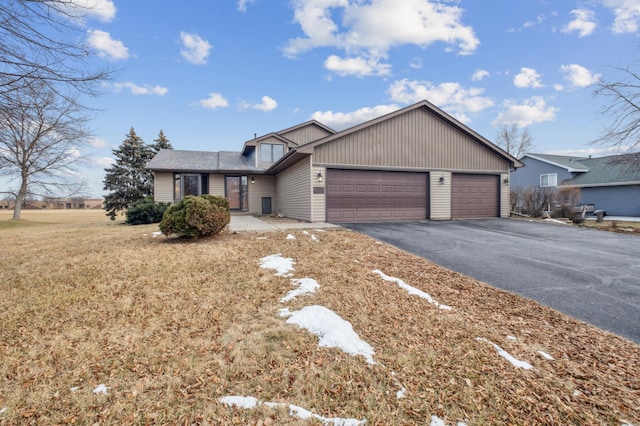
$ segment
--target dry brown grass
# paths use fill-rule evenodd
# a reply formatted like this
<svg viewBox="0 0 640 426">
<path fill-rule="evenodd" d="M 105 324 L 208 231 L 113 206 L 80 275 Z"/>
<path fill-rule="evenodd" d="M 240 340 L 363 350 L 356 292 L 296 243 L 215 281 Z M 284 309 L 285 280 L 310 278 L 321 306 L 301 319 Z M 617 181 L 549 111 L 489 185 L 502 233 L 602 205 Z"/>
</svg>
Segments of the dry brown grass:
<svg viewBox="0 0 640 426">
<path fill-rule="evenodd" d="M 286 410 L 229 408 L 218 401 L 226 395 L 249 395 L 268 401 L 299 405 L 327 417 L 367 418 L 368 424 L 425 424 L 436 414 L 450 424 L 465 420 L 468 425 L 533 424 L 619 425 L 624 421 L 640 425 L 640 347 L 624 339 L 599 330 L 520 297 L 493 288 L 356 233 L 341 231 L 318 233 L 319 243 L 294 230 L 297 240 L 285 240 L 286 233 L 226 234 L 216 238 L 183 242 L 151 237 L 157 225 L 130 227 L 110 222 L 101 211 L 66 212 L 58 216 L 58 212 L 25 212 L 24 218 L 57 224 L 0 229 L 3 252 L 0 262 L 0 410 L 1 424 L 161 424 L 310 424 L 288 416 Z M 295 277 L 312 277 L 320 283 L 320 291 L 285 304 L 293 310 L 312 304 L 324 305 L 352 323 L 355 331 L 376 350 L 374 366 L 334 349 L 318 348 L 317 338 L 279 318 L 280 300 L 292 287 L 289 281 L 259 267 L 259 258 L 276 253 L 296 259 Z M 371 273 L 377 268 L 431 294 L 439 302 L 453 306 L 454 311 L 443 311 Z M 497 355 L 495 348 L 474 338 L 487 338 L 535 367 L 531 370 L 517 369 Z M 107 395 L 94 395 L 91 390 L 103 383 L 110 388 Z M 396 399 L 400 384 L 407 388 L 406 398 Z M 555 361 L 544 360 L 536 351 L 551 353 Z"/>
</svg>

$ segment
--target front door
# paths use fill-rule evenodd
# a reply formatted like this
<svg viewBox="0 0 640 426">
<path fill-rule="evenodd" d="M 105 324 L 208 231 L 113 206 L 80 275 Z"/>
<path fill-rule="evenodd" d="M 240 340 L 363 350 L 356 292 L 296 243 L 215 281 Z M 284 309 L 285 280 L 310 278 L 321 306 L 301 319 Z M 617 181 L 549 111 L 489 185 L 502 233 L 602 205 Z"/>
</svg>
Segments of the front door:
<svg viewBox="0 0 640 426">
<path fill-rule="evenodd" d="M 226 196 L 229 201 L 231 210 L 248 210 L 248 183 L 247 176 L 225 176 L 225 190 Z"/>
</svg>

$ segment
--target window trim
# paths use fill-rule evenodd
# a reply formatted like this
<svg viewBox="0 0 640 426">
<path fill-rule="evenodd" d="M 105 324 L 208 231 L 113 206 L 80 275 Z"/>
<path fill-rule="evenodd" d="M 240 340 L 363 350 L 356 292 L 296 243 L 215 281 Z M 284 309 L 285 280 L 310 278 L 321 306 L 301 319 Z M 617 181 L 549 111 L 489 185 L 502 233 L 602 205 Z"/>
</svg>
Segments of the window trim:
<svg viewBox="0 0 640 426">
<path fill-rule="evenodd" d="M 274 163 L 285 155 L 285 145 L 277 143 L 260 143 L 259 151 L 258 156 L 259 154 L 259 163 Z M 283 150 L 280 156 L 276 158 L 274 152 L 275 147 L 279 147 Z M 267 153 L 266 150 L 268 150 L 270 160 L 263 160 L 263 152 Z"/>
<path fill-rule="evenodd" d="M 544 174 L 540 174 L 540 187 L 557 187 L 557 173 L 548 173 Z M 546 178 L 546 184 L 547 185 L 543 184 L 543 179 Z"/>
<path fill-rule="evenodd" d="M 197 177 L 197 196 L 209 193 L 208 192 L 208 183 L 209 175 L 205 173 L 174 173 L 174 202 L 179 202 L 184 196 L 185 191 L 184 187 L 185 181 L 184 177 L 188 176 Z"/>
</svg>

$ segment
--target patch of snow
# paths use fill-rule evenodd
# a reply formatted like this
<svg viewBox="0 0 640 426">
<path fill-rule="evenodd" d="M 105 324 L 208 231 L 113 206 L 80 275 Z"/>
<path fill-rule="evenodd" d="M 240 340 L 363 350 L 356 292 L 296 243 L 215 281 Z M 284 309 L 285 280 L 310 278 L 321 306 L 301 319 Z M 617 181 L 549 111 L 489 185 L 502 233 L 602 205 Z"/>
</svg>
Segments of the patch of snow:
<svg viewBox="0 0 640 426">
<path fill-rule="evenodd" d="M 286 240 L 294 240 L 297 238 L 294 235 L 290 234 L 288 234 L 286 238 Z"/>
<path fill-rule="evenodd" d="M 255 239 L 260 240 L 267 240 L 267 237 L 258 237 Z"/>
<path fill-rule="evenodd" d="M 517 341 L 517 338 L 514 336 L 509 335 L 507 336 L 506 336 L 508 340 L 515 341 Z"/>
<path fill-rule="evenodd" d="M 370 345 L 361 339 L 354 331 L 351 324 L 329 309 L 318 305 L 314 305 L 305 307 L 298 311 L 293 311 L 286 323 L 295 324 L 320 338 L 319 347 L 336 347 L 353 356 L 358 355 L 363 355 L 369 364 L 375 364 L 373 358 L 374 350 Z"/>
<path fill-rule="evenodd" d="M 396 395 L 397 399 L 400 399 L 405 397 L 406 392 L 406 388 L 402 387 L 399 391 L 397 391 Z"/>
<path fill-rule="evenodd" d="M 71 387 L 70 390 L 71 392 L 75 392 L 79 390 L 79 387 L 77 386 L 73 387 Z"/>
<path fill-rule="evenodd" d="M 5 408 L 0 409 L 0 414 L 2 414 L 6 412 L 7 411 L 7 407 L 3 407 Z"/>
<path fill-rule="evenodd" d="M 337 426 L 357 426 L 365 424 L 367 420 L 359 420 L 351 418 L 327 418 L 314 413 L 304 408 L 292 404 L 288 405 L 283 403 L 267 402 L 260 401 L 256 398 L 249 396 L 229 396 L 220 398 L 220 402 L 229 406 L 236 406 L 245 409 L 252 409 L 262 405 L 275 409 L 281 407 L 287 407 L 289 410 L 289 415 L 303 420 L 316 419 L 320 421 L 325 425 L 330 424 Z"/>
<path fill-rule="evenodd" d="M 257 398 L 249 396 L 225 396 L 227 397 L 220 398 L 220 402 L 228 406 L 235 406 L 246 409 L 251 409 L 256 408 L 259 404 L 260 406 L 260 402 Z"/>
<path fill-rule="evenodd" d="M 275 275 L 280 276 L 287 277 L 292 275 L 290 272 L 294 270 L 293 265 L 296 263 L 290 258 L 285 258 L 281 256 L 283 255 L 279 254 L 270 255 L 260 259 L 262 269 L 271 269 L 276 271 Z"/>
<path fill-rule="evenodd" d="M 569 224 L 565 222 L 560 220 L 549 218 L 551 219 L 544 219 L 545 222 L 550 222 L 564 225 L 568 225 Z"/>
<path fill-rule="evenodd" d="M 536 352 L 541 355 L 543 357 L 548 360 L 554 360 L 554 358 L 546 352 L 539 350 Z"/>
<path fill-rule="evenodd" d="M 573 394 L 571 394 L 575 397 L 578 397 L 583 394 L 578 390 L 574 390 Z"/>
<path fill-rule="evenodd" d="M 288 317 L 292 315 L 293 314 L 289 311 L 289 307 L 287 307 L 279 310 L 278 313 L 280 317 Z"/>
<path fill-rule="evenodd" d="M 155 238 L 162 235 L 162 232 L 158 231 L 152 233 L 152 237 Z"/>
<path fill-rule="evenodd" d="M 530 364 L 524 361 L 519 360 L 515 358 L 506 351 L 496 344 L 484 338 L 476 337 L 476 340 L 488 342 L 490 344 L 495 348 L 500 356 L 504 358 L 511 363 L 515 367 L 524 369 L 528 370 L 534 368 Z"/>
<path fill-rule="evenodd" d="M 327 231 L 326 230 L 320 229 L 315 229 L 314 231 L 322 233 Z"/>
<path fill-rule="evenodd" d="M 311 240 L 315 241 L 319 241 L 317 237 L 313 234 L 311 236 Z"/>
<path fill-rule="evenodd" d="M 106 385 L 104 384 L 99 384 L 93 391 L 94 394 L 102 394 L 106 395 L 108 391 L 108 389 Z"/>
<path fill-rule="evenodd" d="M 438 417 L 434 415 L 431 416 L 431 421 L 430 426 L 446 426 L 446 425 L 443 420 Z"/>
<path fill-rule="evenodd" d="M 307 235 L 311 234 L 307 231 L 305 230 L 304 230 L 303 229 L 302 234 Z"/>
<path fill-rule="evenodd" d="M 407 291 L 409 294 L 418 296 L 426 300 L 431 304 L 441 309 L 446 310 L 452 310 L 451 306 L 442 305 L 436 301 L 427 293 L 408 284 L 401 279 L 389 276 L 379 270 L 373 270 L 372 273 L 379 275 L 383 280 L 397 283 L 399 287 L 400 287 Z"/>
<path fill-rule="evenodd" d="M 319 288 L 319 285 L 315 279 L 305 277 L 300 279 L 290 279 L 291 283 L 298 286 L 298 288 L 294 290 L 289 291 L 285 297 L 281 298 L 281 302 L 286 302 L 291 300 L 298 296 L 313 293 Z"/>
</svg>

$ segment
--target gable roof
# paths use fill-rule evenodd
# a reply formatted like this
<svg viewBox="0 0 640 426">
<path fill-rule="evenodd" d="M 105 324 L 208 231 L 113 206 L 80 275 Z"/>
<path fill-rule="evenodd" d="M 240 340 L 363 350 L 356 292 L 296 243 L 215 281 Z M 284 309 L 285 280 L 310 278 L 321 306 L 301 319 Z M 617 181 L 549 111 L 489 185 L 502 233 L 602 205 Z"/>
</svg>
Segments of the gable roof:
<svg viewBox="0 0 640 426">
<path fill-rule="evenodd" d="M 589 170 L 585 173 L 581 173 L 570 179 L 567 179 L 558 185 L 562 187 L 578 187 L 601 186 L 636 185 L 640 184 L 640 167 L 634 161 L 640 161 L 640 153 L 638 154 L 629 154 L 586 159 L 579 160 L 581 164 Z"/>
<path fill-rule="evenodd" d="M 312 154 L 315 147 L 378 124 L 417 109 L 422 109 L 445 121 L 474 140 L 510 163 L 512 168 L 516 168 L 523 167 L 523 164 L 516 158 L 506 152 L 473 130 L 428 101 L 424 100 L 417 103 L 349 128 L 290 150 L 288 154 L 283 157 L 271 167 L 270 171 L 279 171 L 288 165 L 299 160 L 302 156 Z"/>
<path fill-rule="evenodd" d="M 586 172 L 590 169 L 584 165 L 582 160 L 589 160 L 585 157 L 567 156 L 544 154 L 526 153 L 519 159 L 524 159 L 526 156 L 546 163 L 552 165 L 565 169 L 569 172 Z"/>
</svg>

